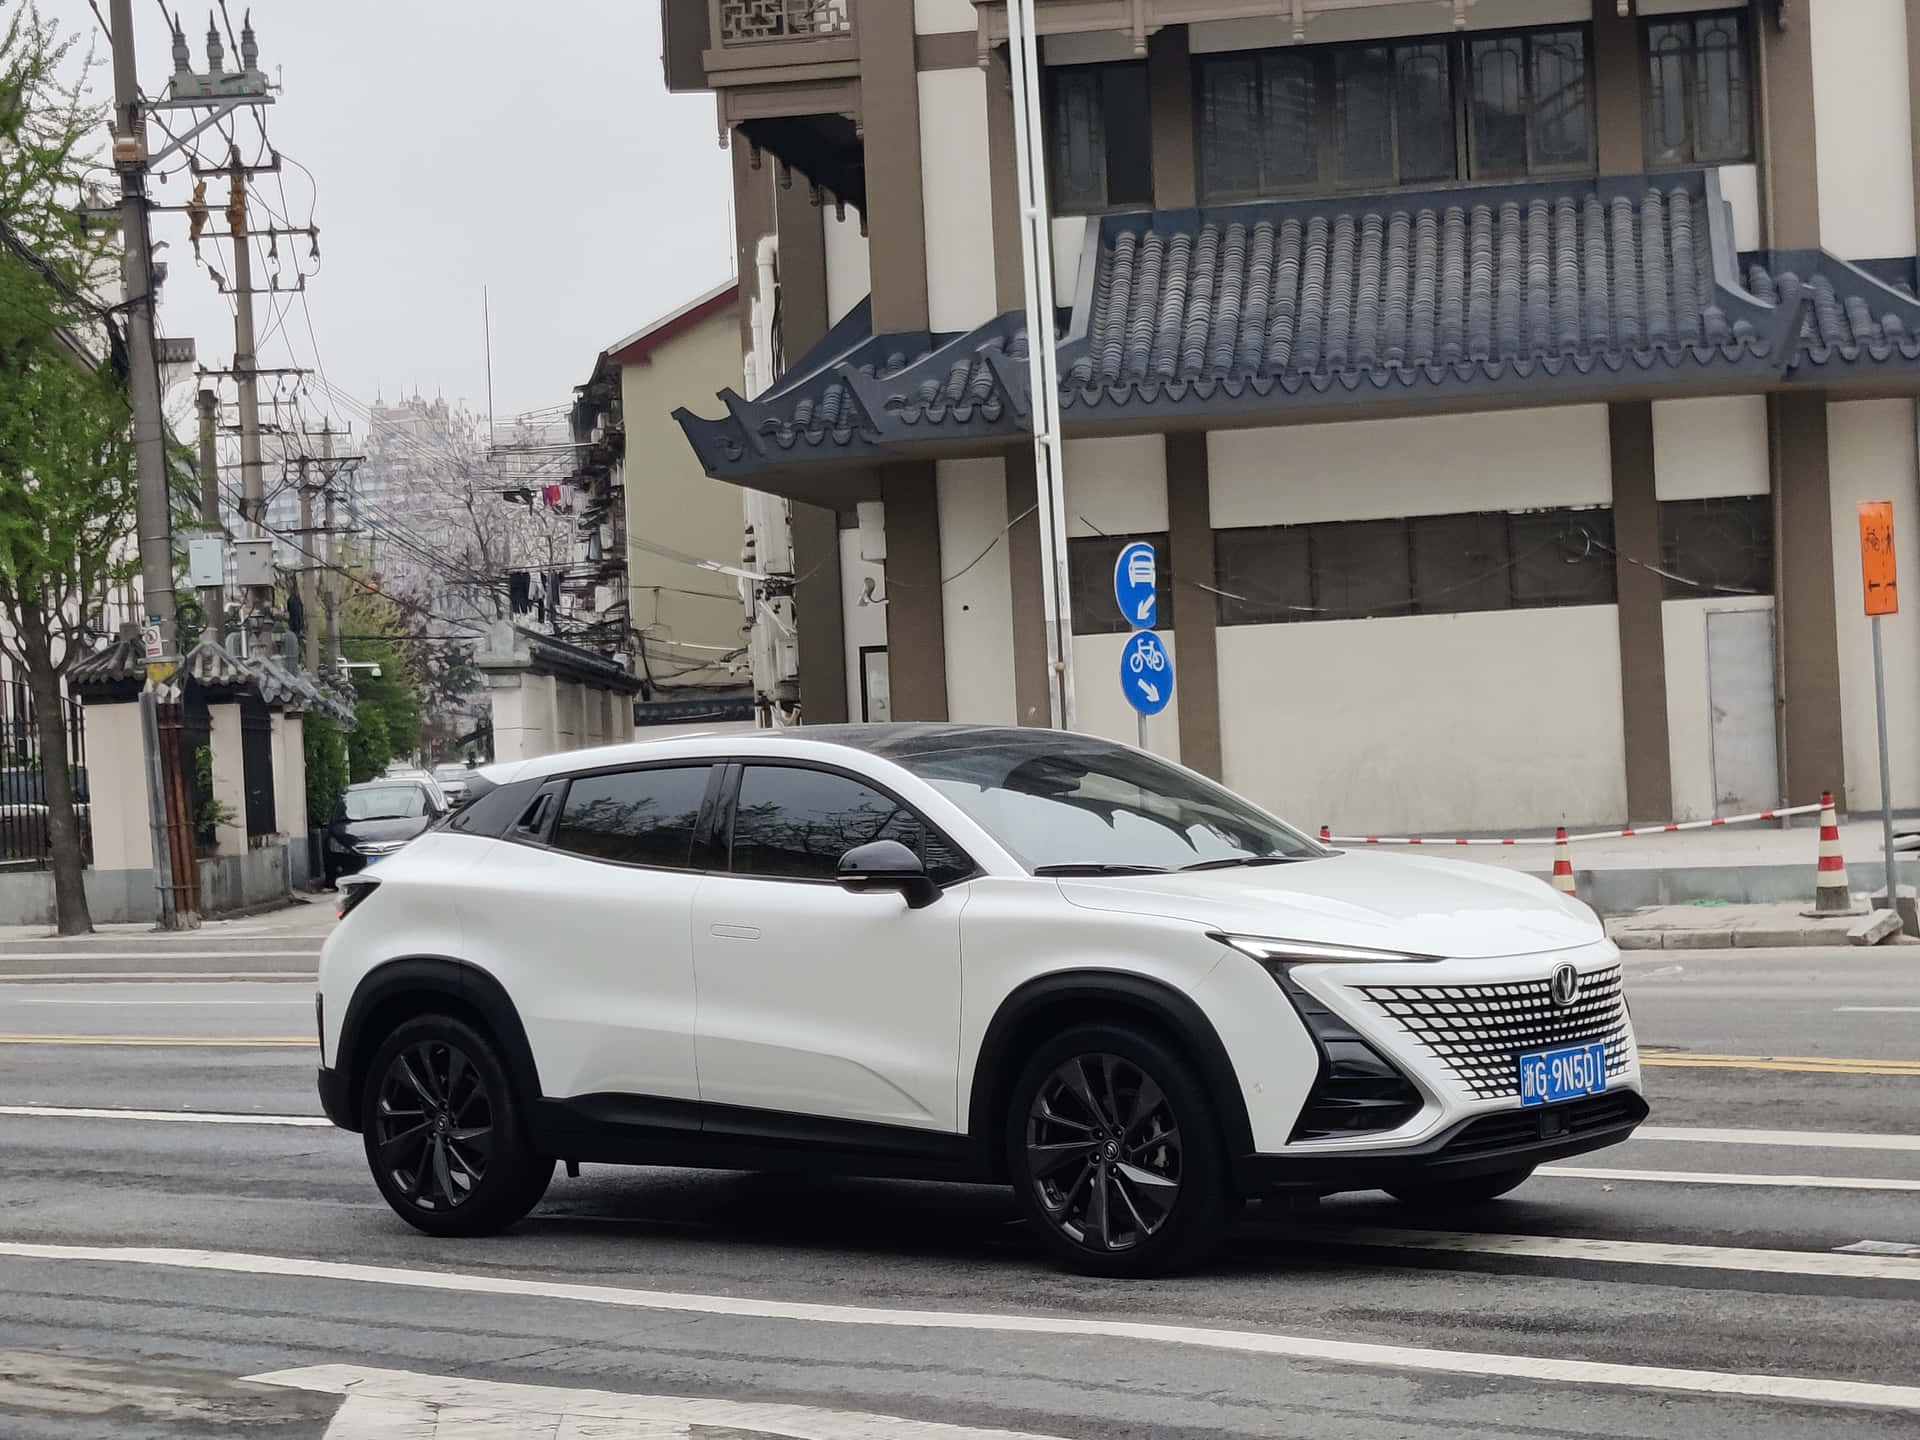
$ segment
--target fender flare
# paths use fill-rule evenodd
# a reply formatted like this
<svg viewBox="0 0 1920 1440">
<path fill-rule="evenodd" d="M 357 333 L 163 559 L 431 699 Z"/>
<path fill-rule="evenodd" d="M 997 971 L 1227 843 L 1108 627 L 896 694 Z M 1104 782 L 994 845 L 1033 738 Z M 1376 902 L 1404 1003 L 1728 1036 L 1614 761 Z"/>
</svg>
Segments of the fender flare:
<svg viewBox="0 0 1920 1440">
<path fill-rule="evenodd" d="M 385 1036 L 365 1034 L 369 1019 L 391 1002 L 411 997 L 446 997 L 478 1015 L 500 1045 L 509 1074 L 525 1103 L 531 1105 L 543 1097 L 538 1072 L 525 1028 L 507 991 L 495 977 L 470 963 L 443 956 L 416 956 L 386 961 L 367 973 L 355 988 L 344 1017 L 334 1066 L 348 1081 L 345 1099 L 352 1119 L 358 1124 L 364 1068 Z"/>
<path fill-rule="evenodd" d="M 968 1107 L 968 1132 L 989 1156 L 998 1154 L 1000 1114 L 996 1098 L 1010 1090 L 1016 1077 L 1009 1071 L 1010 1049 L 1032 1020 L 1056 1007 L 1070 1014 L 1074 1009 L 1134 1015 L 1167 1031 L 1195 1065 L 1213 1101 L 1229 1155 L 1242 1155 L 1254 1152 L 1251 1124 L 1239 1078 L 1215 1027 L 1194 999 L 1163 981 L 1129 972 L 1092 969 L 1053 973 L 1024 983 L 1003 999 L 983 1037 L 976 1059 Z"/>
</svg>

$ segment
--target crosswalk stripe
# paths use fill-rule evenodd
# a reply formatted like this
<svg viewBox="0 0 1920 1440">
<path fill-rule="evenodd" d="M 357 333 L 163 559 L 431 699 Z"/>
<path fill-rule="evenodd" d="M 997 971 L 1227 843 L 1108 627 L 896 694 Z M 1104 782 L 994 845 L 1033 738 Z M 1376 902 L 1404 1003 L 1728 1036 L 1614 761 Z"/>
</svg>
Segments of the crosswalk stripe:
<svg viewBox="0 0 1920 1440">
<path fill-rule="evenodd" d="M 805 1323 L 1118 1339 L 1353 1366 L 1750 1397 L 1826 1405 L 1841 1404 L 1920 1412 L 1920 1386 L 1792 1376 L 1684 1369 L 1425 1347 L 1078 1316 L 902 1309 L 658 1291 L 314 1260 L 296 1257 L 196 1250 L 0 1242 L 0 1256 L 59 1263 L 92 1262 L 247 1275 L 266 1275 L 493 1296 L 555 1300 L 628 1309 L 796 1321 Z M 1898 1260 L 1833 1255 L 1808 1258 L 1886 1266 Z M 1920 1276 L 1920 1261 L 1907 1261 L 1908 1272 Z"/>
<path fill-rule="evenodd" d="M 1727 1186 L 1895 1191 L 1920 1191 L 1920 1179 L 1814 1175 L 1705 1172 L 1678 1170 L 1614 1169 L 1552 1164 L 1540 1167 L 1536 1174 L 1551 1177 L 1627 1183 L 1636 1182 Z"/>
<path fill-rule="evenodd" d="M 77 1034 L 0 1034 L 0 1045 L 87 1047 L 210 1048 L 270 1048 L 293 1047 L 317 1048 L 317 1040 L 311 1036 L 258 1036 L 238 1037 Z"/>
<path fill-rule="evenodd" d="M 1920 1135 L 1696 1127 L 1674 1127 L 1643 1125 L 1633 1133 L 1633 1141 L 1677 1142 L 1803 1148 L 1861 1149 L 1920 1152 Z"/>
<path fill-rule="evenodd" d="M 1558 1236 L 1309 1224 L 1277 1227 L 1303 1242 L 1339 1246 L 1679 1268 L 1920 1283 L 1920 1259 Z"/>
<path fill-rule="evenodd" d="M 322 1116 L 184 1111 L 180 1112 L 88 1107 L 20 1106 L 0 1106 L 0 1116 L 35 1118 L 96 1119 L 146 1122 L 329 1128 L 332 1122 Z"/>
<path fill-rule="evenodd" d="M 1760 1056 L 1691 1052 L 1642 1052 L 1640 1062 L 1643 1067 L 1663 1068 L 1723 1068 L 1808 1073 L 1891 1076 L 1920 1076 L 1920 1061 L 1794 1056 Z"/>
</svg>

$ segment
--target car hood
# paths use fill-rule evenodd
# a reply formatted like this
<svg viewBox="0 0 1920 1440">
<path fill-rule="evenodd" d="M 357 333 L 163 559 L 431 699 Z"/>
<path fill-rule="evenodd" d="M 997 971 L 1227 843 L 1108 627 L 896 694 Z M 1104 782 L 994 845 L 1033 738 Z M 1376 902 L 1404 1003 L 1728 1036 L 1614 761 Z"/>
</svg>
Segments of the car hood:
<svg viewBox="0 0 1920 1440">
<path fill-rule="evenodd" d="M 1578 947 L 1604 939 L 1604 929 L 1593 910 L 1533 877 L 1489 865 L 1419 856 L 1340 852 L 1326 857 L 1278 865 L 1193 872 L 1059 879 L 1066 900 L 1083 908 L 1188 920 L 1223 932 L 1459 958 L 1488 958 Z"/>
<path fill-rule="evenodd" d="M 405 841 L 416 837 L 427 829 L 430 822 L 424 817 L 399 818 L 345 821 L 336 819 L 330 827 L 333 833 L 347 843 L 359 843 Z"/>
</svg>

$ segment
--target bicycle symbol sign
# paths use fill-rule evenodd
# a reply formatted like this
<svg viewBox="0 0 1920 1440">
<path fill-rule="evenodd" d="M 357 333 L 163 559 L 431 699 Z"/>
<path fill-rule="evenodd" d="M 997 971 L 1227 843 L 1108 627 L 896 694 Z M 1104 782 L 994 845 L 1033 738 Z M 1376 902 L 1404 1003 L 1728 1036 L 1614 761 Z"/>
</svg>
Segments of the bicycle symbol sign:
<svg viewBox="0 0 1920 1440">
<path fill-rule="evenodd" d="M 1150 631 L 1136 631 L 1129 639 L 1121 654 L 1120 676 L 1123 693 L 1130 706 L 1144 716 L 1159 714 L 1171 702 L 1174 684 L 1173 664 L 1169 653 L 1157 634 Z"/>
</svg>

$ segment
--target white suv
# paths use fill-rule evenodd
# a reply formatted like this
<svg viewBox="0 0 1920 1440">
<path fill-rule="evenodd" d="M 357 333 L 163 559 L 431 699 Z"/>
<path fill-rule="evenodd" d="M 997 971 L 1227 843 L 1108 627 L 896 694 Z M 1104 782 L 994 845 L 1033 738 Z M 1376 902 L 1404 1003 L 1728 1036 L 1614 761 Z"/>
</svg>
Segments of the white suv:
<svg viewBox="0 0 1920 1440">
<path fill-rule="evenodd" d="M 1646 1115 L 1618 955 L 1591 911 L 1536 880 L 1490 867 L 1328 850 L 1196 774 L 1120 744 L 1044 730 L 898 724 L 691 738 L 555 755 L 478 772 L 472 802 L 352 886 L 319 967 L 320 1096 L 336 1124 L 362 1132 L 375 1181 L 398 1214 L 430 1234 L 474 1234 L 513 1224 L 541 1199 L 557 1160 L 1011 1181 L 1036 1229 L 1072 1264 L 1108 1275 L 1160 1271 L 1196 1259 L 1247 1195 L 1383 1188 L 1412 1203 L 1478 1203 L 1518 1186 L 1539 1162 L 1622 1141 Z"/>
</svg>

